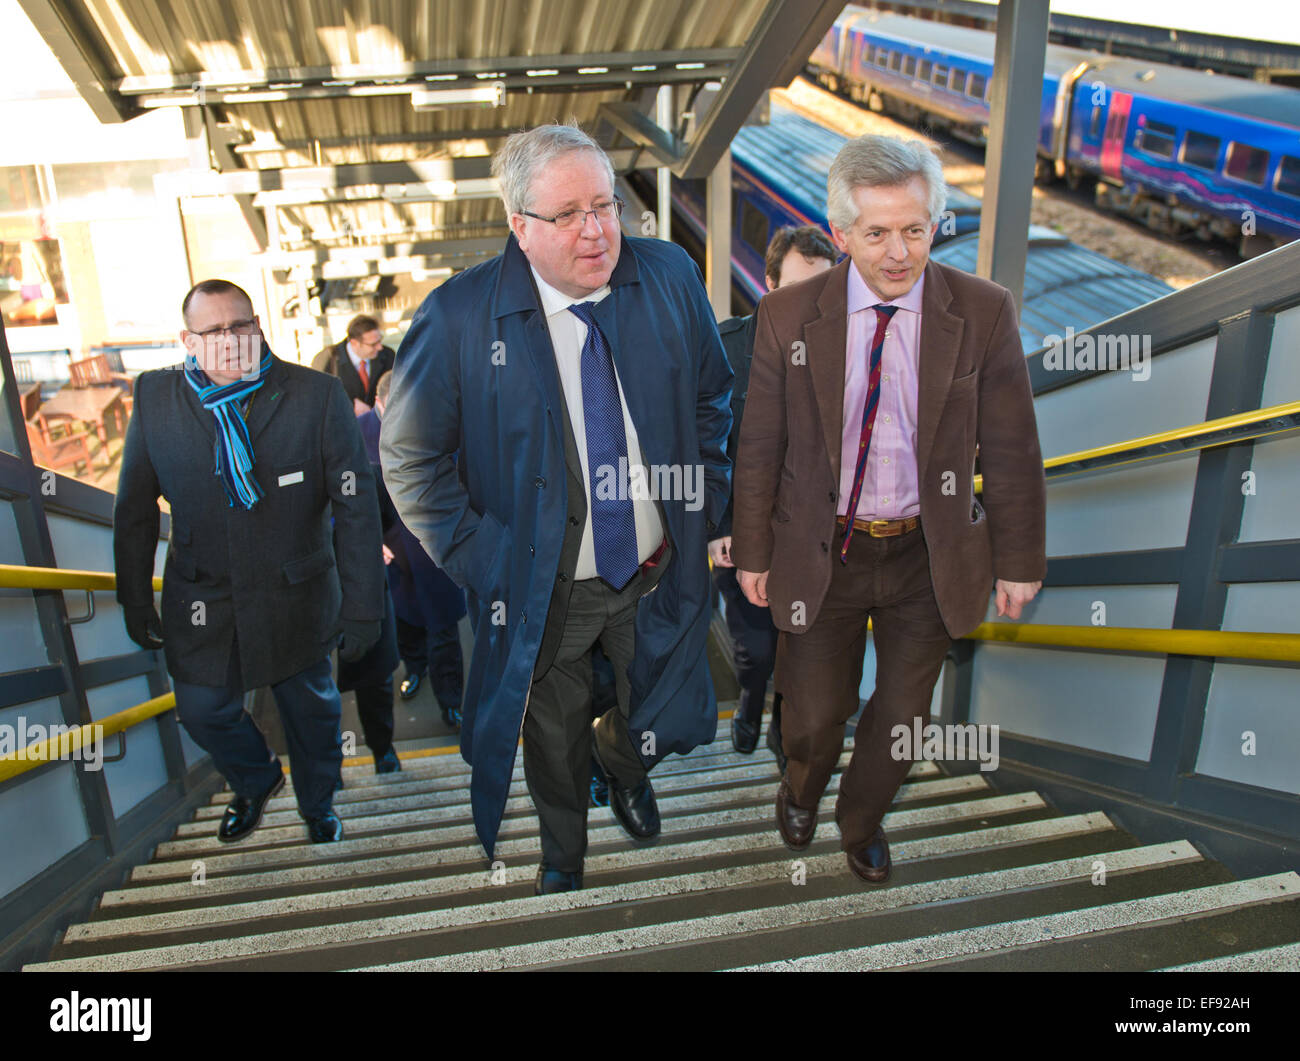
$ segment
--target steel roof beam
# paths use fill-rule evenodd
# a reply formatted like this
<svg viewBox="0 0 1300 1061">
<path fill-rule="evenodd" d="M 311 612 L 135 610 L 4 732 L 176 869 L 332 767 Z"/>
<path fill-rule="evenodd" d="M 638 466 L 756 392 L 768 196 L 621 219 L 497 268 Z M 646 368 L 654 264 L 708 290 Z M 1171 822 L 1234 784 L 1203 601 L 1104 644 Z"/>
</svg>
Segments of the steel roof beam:
<svg viewBox="0 0 1300 1061">
<path fill-rule="evenodd" d="M 669 131 L 662 128 L 633 104 L 627 101 L 603 104 L 598 115 L 629 139 L 647 150 L 662 165 L 675 166 L 681 161 L 685 153 L 685 146 L 681 140 Z"/>
<path fill-rule="evenodd" d="M 742 53 L 739 48 L 711 48 L 674 51 L 624 52 L 538 56 L 469 57 L 452 60 L 432 60 L 426 62 L 227 71 L 202 71 L 194 74 L 129 76 L 121 79 L 112 87 L 125 96 L 196 90 L 266 87 L 273 85 L 355 81 L 378 82 L 412 82 L 426 78 L 450 75 L 474 77 L 480 74 L 503 75 L 493 81 L 514 74 L 527 75 L 527 71 L 556 69 L 566 73 L 601 67 L 620 68 L 632 73 L 634 67 L 650 66 L 676 68 L 684 64 L 729 65 Z M 21 0 L 26 5 L 47 6 L 50 0 Z"/>
<path fill-rule="evenodd" d="M 775 83 L 774 78 L 787 69 L 800 69 L 844 7 L 840 0 L 825 0 L 814 5 L 805 0 L 771 0 L 684 155 L 673 168 L 677 176 L 684 179 L 707 177 L 751 112 L 762 94 Z"/>
<path fill-rule="evenodd" d="M 68 5 L 57 0 L 18 0 L 21 6 L 98 120 L 103 123 L 119 123 L 143 113 L 137 104 L 122 95 L 101 53 L 93 46 L 103 40 L 80 23 Z"/>
</svg>

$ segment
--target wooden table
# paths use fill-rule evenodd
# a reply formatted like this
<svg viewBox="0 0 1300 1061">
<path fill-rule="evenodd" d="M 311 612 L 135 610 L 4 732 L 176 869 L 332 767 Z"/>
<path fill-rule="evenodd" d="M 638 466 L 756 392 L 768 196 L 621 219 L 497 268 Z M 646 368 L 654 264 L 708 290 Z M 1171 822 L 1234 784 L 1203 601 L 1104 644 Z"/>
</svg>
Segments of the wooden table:
<svg viewBox="0 0 1300 1061">
<path fill-rule="evenodd" d="M 108 438 L 106 425 L 108 417 L 112 415 L 118 437 L 123 436 L 125 429 L 124 407 L 122 401 L 123 391 L 115 386 L 76 388 L 65 386 L 41 406 L 40 411 L 48 417 L 67 416 L 93 425 L 102 444 L 107 447 Z"/>
</svg>

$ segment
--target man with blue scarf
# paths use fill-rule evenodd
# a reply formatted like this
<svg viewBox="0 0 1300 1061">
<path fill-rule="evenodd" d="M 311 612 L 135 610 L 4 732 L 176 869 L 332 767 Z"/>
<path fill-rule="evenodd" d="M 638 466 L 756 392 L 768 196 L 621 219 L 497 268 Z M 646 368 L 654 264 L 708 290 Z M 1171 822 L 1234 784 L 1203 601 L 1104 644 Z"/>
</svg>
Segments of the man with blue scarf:
<svg viewBox="0 0 1300 1061">
<path fill-rule="evenodd" d="M 114 546 L 118 593 L 129 637 L 148 651 L 163 648 L 180 719 L 190 736 L 208 753 L 235 793 L 217 832 L 222 841 L 240 840 L 257 828 L 267 801 L 285 784 L 281 764 L 243 707 L 245 691 L 270 685 L 283 721 L 298 807 L 314 843 L 341 840 L 343 828 L 331 806 L 341 766 L 340 699 L 330 673 L 330 651 L 337 643 L 343 660 L 358 659 L 379 639 L 384 603 L 380 521 L 373 476 L 351 406 L 339 380 L 275 358 L 265 343 L 248 294 L 227 280 L 205 280 L 190 290 L 181 306 L 187 355 L 182 369 L 145 372 L 136 380 L 134 412 L 126 437 L 114 513 Z M 159 535 L 159 496 L 170 503 L 171 533 L 163 577 L 161 620 L 154 606 L 151 584 Z"/>
</svg>

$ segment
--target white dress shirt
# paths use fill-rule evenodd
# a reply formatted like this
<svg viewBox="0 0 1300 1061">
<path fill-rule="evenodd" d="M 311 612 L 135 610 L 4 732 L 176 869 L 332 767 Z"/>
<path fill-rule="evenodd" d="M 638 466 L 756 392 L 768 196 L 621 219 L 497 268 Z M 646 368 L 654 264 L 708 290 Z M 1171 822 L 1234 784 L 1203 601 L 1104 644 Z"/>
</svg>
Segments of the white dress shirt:
<svg viewBox="0 0 1300 1061">
<path fill-rule="evenodd" d="M 587 511 L 574 578 L 579 580 L 597 577 L 592 524 L 591 478 L 588 465 L 581 372 L 581 355 L 588 328 L 568 307 L 581 302 L 599 302 L 610 294 L 608 284 L 582 299 L 571 298 L 550 285 L 532 268 L 546 319 L 587 491 Z M 619 485 L 632 498 L 639 562 L 643 563 L 652 556 L 664 540 L 664 531 L 654 500 L 637 496 L 646 492 L 632 489 L 632 467 L 645 464 L 637 433 L 629 412 L 621 380 L 615 366 L 615 373 L 623 415 L 628 455 L 628 483 Z M 654 481 L 643 471 L 642 483 Z"/>
</svg>

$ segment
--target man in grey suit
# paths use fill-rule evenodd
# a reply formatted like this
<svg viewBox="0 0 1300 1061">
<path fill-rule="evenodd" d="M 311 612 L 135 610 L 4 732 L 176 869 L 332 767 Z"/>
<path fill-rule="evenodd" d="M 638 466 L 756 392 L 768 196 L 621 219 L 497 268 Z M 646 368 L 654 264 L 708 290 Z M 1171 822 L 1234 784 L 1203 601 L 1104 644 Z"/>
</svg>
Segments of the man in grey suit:
<svg viewBox="0 0 1300 1061">
<path fill-rule="evenodd" d="M 176 697 L 178 716 L 192 738 L 209 753 L 235 793 L 217 832 L 222 841 L 239 840 L 256 829 L 266 802 L 285 783 L 281 765 L 242 706 L 245 690 L 271 685 L 283 721 L 298 806 L 314 843 L 340 840 L 343 827 L 332 810 L 332 797 L 341 780 L 340 698 L 330 674 L 330 652 L 342 633 L 341 659 L 359 659 L 379 637 L 384 603 L 380 519 L 370 464 L 344 389 L 337 379 L 276 359 L 265 343 L 248 294 L 227 280 L 206 280 L 194 286 L 181 305 L 187 354 L 183 369 L 145 372 L 136 380 L 134 413 L 127 432 L 114 513 L 114 546 L 118 596 L 130 637 L 145 649 L 163 648 Z M 159 496 L 171 504 L 171 538 L 164 571 L 161 621 L 154 607 L 151 582 L 159 530 Z"/>
</svg>

